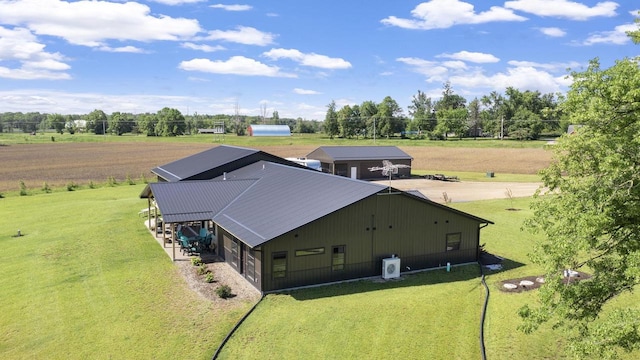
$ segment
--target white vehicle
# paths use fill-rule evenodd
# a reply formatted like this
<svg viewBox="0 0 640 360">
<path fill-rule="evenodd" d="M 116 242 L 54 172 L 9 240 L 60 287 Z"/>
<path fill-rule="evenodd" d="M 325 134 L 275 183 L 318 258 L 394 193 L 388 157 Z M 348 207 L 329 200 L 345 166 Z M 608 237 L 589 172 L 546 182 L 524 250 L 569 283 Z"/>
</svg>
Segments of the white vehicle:
<svg viewBox="0 0 640 360">
<path fill-rule="evenodd" d="M 318 160 L 313 159 L 309 159 L 303 157 L 299 158 L 287 158 L 285 159 L 305 166 L 318 171 L 322 171 L 322 167 L 320 161 Z"/>
</svg>

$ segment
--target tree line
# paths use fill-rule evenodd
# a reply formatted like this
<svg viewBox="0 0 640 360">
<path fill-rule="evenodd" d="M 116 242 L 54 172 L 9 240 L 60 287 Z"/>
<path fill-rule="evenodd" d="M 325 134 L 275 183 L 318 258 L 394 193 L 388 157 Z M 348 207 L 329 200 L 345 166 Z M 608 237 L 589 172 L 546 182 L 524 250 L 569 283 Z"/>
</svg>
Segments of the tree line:
<svg viewBox="0 0 640 360">
<path fill-rule="evenodd" d="M 338 110 L 335 101 L 328 104 L 324 122 L 324 131 L 330 137 L 379 137 L 406 136 L 419 138 L 444 139 L 450 136 L 463 137 L 489 136 L 494 137 L 508 137 L 518 139 L 538 139 L 542 133 L 561 133 L 569 126 L 568 117 L 563 114 L 559 106 L 565 98 L 560 94 L 542 94 L 537 91 L 521 91 L 509 86 L 503 95 L 495 91 L 487 95 L 474 99 L 467 104 L 467 100 L 454 92 L 450 83 L 446 82 L 443 86 L 441 99 L 434 100 L 419 90 L 413 97 L 408 109 L 408 116 L 405 116 L 403 110 L 393 98 L 387 96 L 379 103 L 365 101 L 359 105 L 346 105 Z"/>
<path fill-rule="evenodd" d="M 413 97 L 405 115 L 403 108 L 389 95 L 378 103 L 370 100 L 354 105 L 346 105 L 339 109 L 334 101 L 328 104 L 324 121 L 284 118 L 280 118 L 277 111 L 268 119 L 265 113 L 261 116 L 183 114 L 177 109 L 165 107 L 157 112 L 137 114 L 117 112 L 107 115 L 104 111 L 97 109 L 88 114 L 77 114 L 73 115 L 11 112 L 0 113 L 0 132 L 21 131 L 27 133 L 52 130 L 59 133 L 89 132 L 98 135 L 108 134 L 119 135 L 130 133 L 151 136 L 177 136 L 197 133 L 199 129 L 210 129 L 224 125 L 225 132 L 244 135 L 248 126 L 254 124 L 271 124 L 288 125 L 293 133 L 310 133 L 323 132 L 330 137 L 359 138 L 392 137 L 396 136 L 418 138 L 445 139 L 451 136 L 460 137 L 508 137 L 516 139 L 538 139 L 542 133 L 562 133 L 568 127 L 568 117 L 559 108 L 565 98 L 560 94 L 542 94 L 537 91 L 521 91 L 509 86 L 503 95 L 495 91 L 467 103 L 466 99 L 454 92 L 450 83 L 443 84 L 442 98 L 434 100 L 419 90 Z"/>
<path fill-rule="evenodd" d="M 99 135 L 109 134 L 114 135 L 121 135 L 129 133 L 150 136 L 173 136 L 195 134 L 201 129 L 210 129 L 223 126 L 226 133 L 234 133 L 238 135 L 244 135 L 248 126 L 254 124 L 269 124 L 288 125 L 294 133 L 314 133 L 322 131 L 322 122 L 311 120 L 280 118 L 278 112 L 274 111 L 271 117 L 261 116 L 227 115 L 204 115 L 198 114 L 184 115 L 177 109 L 165 107 L 157 112 L 137 114 L 121 112 L 114 112 L 108 115 L 103 111 L 97 109 L 88 114 L 77 114 L 69 115 L 32 112 L 25 113 L 19 112 L 10 112 L 0 113 L 0 132 L 16 132 L 33 133 L 51 131 L 62 134 L 66 132 L 72 134 L 83 132 Z"/>
</svg>

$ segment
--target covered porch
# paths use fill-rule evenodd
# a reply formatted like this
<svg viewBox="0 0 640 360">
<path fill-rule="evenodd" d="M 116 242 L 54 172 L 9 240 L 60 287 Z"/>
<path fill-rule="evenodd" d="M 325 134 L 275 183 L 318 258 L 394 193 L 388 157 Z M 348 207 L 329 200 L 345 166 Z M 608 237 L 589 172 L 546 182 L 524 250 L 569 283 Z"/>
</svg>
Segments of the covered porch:
<svg viewBox="0 0 640 360">
<path fill-rule="evenodd" d="M 160 205 L 157 201 L 151 186 L 148 185 L 140 196 L 147 199 L 147 207 L 139 211 L 138 215 L 144 218 L 144 225 L 173 261 L 189 259 L 195 255 L 202 257 L 210 255 L 215 257 L 218 243 L 215 224 L 212 220 L 213 214 L 207 211 L 187 211 L 181 207 L 171 206 L 171 200 Z"/>
</svg>

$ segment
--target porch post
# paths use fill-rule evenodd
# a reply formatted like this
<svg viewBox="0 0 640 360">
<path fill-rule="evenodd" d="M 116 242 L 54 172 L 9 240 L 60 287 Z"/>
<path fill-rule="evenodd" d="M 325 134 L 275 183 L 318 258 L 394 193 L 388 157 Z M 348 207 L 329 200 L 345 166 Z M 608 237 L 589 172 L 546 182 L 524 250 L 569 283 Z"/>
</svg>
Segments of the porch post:
<svg viewBox="0 0 640 360">
<path fill-rule="evenodd" d="M 173 223 L 171 223 L 171 229 L 172 247 L 172 260 L 175 261 L 176 257 L 175 252 L 175 248 L 176 238 L 175 234 L 174 227 Z"/>
</svg>

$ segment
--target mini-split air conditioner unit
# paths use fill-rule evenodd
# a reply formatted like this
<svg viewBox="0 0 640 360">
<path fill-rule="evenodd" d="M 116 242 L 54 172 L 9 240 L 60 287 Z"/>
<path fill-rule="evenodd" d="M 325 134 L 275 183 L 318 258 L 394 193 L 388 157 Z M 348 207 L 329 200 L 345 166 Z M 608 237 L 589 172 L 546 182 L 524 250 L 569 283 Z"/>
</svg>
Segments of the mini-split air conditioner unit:
<svg viewBox="0 0 640 360">
<path fill-rule="evenodd" d="M 387 258 L 383 259 L 382 268 L 382 279 L 389 279 L 398 278 L 400 275 L 400 271 L 401 259 L 397 257 Z"/>
</svg>

